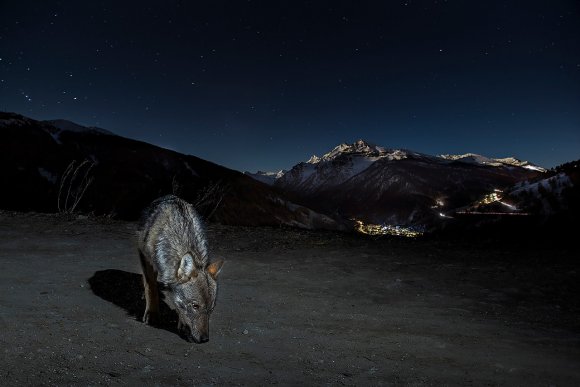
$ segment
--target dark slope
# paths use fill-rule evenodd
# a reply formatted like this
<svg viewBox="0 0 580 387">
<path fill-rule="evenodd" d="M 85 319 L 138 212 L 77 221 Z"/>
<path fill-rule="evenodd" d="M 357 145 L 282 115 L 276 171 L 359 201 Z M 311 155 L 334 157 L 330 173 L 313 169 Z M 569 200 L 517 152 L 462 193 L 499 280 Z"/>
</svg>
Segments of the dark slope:
<svg viewBox="0 0 580 387">
<path fill-rule="evenodd" d="M 292 225 L 302 227 L 336 228 L 336 224 L 330 219 L 287 201 L 284 196 L 274 192 L 271 188 L 240 173 L 196 157 L 182 154 L 139 141 L 105 133 L 93 129 L 69 131 L 60 129 L 47 122 L 36 121 L 13 113 L 0 113 L 0 169 L 5 183 L 0 195 L 3 208 L 12 210 L 54 212 L 58 210 L 57 204 L 61 180 L 67 167 L 74 161 L 76 166 L 87 159 L 85 166 L 79 171 L 72 185 L 72 193 L 79 186 L 86 170 L 93 164 L 87 176 L 93 180 L 76 208 L 81 212 L 115 216 L 125 219 L 135 219 L 147 204 L 157 197 L 170 193 L 175 193 L 192 202 L 196 202 L 207 192 L 211 192 L 208 199 L 203 201 L 201 210 L 208 215 L 213 212 L 213 219 L 224 223 L 250 225 Z M 64 184 L 61 199 L 65 197 L 70 184 Z"/>
</svg>

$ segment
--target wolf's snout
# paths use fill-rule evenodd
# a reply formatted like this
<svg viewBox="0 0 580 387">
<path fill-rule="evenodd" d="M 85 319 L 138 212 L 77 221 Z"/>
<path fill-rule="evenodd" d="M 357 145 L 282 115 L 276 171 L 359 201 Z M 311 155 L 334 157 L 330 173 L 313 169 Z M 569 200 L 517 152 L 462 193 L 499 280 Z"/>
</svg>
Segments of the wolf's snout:
<svg viewBox="0 0 580 387">
<path fill-rule="evenodd" d="M 197 343 L 205 343 L 209 341 L 209 336 L 207 335 L 201 335 L 199 339 L 199 342 Z"/>
<path fill-rule="evenodd" d="M 198 338 L 195 337 L 191 335 L 187 337 L 187 339 L 189 342 L 193 342 L 197 344 L 201 344 L 205 343 L 209 341 L 209 336 L 207 335 L 202 335 Z"/>
<path fill-rule="evenodd" d="M 207 333 L 196 336 L 188 326 L 185 326 L 181 328 L 180 333 L 181 337 L 191 343 L 201 344 L 209 341 L 209 334 Z"/>
</svg>

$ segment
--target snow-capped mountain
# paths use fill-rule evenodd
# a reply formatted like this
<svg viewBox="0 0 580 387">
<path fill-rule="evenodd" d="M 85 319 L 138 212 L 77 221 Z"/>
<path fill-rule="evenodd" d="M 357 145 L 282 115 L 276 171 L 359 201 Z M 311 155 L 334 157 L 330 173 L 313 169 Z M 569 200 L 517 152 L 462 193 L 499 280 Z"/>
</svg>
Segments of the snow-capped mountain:
<svg viewBox="0 0 580 387">
<path fill-rule="evenodd" d="M 359 140 L 352 144 L 340 144 L 327 153 L 320 157 L 313 155 L 308 161 L 299 163 L 290 170 L 276 180 L 276 185 L 282 188 L 287 188 L 294 191 L 299 190 L 304 193 L 313 192 L 322 187 L 330 187 L 340 184 L 364 171 L 377 161 L 382 159 L 391 160 L 398 160 L 407 159 L 409 155 L 420 157 L 418 153 L 397 149 L 389 149 L 372 144 L 362 140 Z"/>
<path fill-rule="evenodd" d="M 281 170 L 277 172 L 271 172 L 257 171 L 256 173 L 252 173 L 247 171 L 244 172 L 244 174 L 250 177 L 261 182 L 269 185 L 273 185 L 277 179 L 278 179 L 284 175 L 287 171 L 285 170 Z"/>
<path fill-rule="evenodd" d="M 300 199 L 304 204 L 327 214 L 377 223 L 406 224 L 429 223 L 433 218 L 437 218 L 442 209 L 458 207 L 464 205 L 495 188 L 507 187 L 521 180 L 539 175 L 543 169 L 514 158 L 494 159 L 472 154 L 457 156 L 433 156 L 404 149 L 390 149 L 359 140 L 352 144 L 341 144 L 322 156 L 313 156 L 306 162 L 299 163 L 275 181 L 275 186 Z"/>
<path fill-rule="evenodd" d="M 375 161 L 382 158 L 387 158 L 391 160 L 399 160 L 407 157 L 408 152 L 414 155 L 420 154 L 403 150 L 394 150 L 381 147 L 374 145 L 362 140 L 359 140 L 352 144 L 348 144 L 344 143 L 337 146 L 329 152 L 320 157 L 313 155 L 308 161 L 300 163 L 293 167 L 291 171 L 282 170 L 277 172 L 265 172 L 259 171 L 255 173 L 248 172 L 244 172 L 246 175 L 270 185 L 286 179 L 295 180 L 299 181 L 299 185 L 306 189 L 310 185 L 316 185 L 342 181 L 359 173 L 370 166 Z M 343 159 L 345 155 L 349 155 L 348 165 L 342 164 L 340 174 L 336 175 L 332 169 L 328 167 L 328 163 L 338 158 Z M 291 177 L 284 177 L 289 171 L 293 176 Z M 312 175 L 315 181 L 309 181 Z M 328 169 L 328 173 L 323 172 Z M 322 172 L 316 174 L 313 172 Z"/>
</svg>

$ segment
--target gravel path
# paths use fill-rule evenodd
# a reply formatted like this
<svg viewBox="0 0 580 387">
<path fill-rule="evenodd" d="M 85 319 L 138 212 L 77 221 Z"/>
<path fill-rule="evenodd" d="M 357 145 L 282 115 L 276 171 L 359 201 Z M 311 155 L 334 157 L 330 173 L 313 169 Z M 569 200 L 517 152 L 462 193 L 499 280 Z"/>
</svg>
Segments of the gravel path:
<svg viewBox="0 0 580 387">
<path fill-rule="evenodd" d="M 487 246 L 428 241 L 377 240 L 333 233 L 264 228 L 209 227 L 208 234 L 213 252 L 228 259 L 221 274 L 218 304 L 212 318 L 209 344 L 192 345 L 175 334 L 175 316 L 166 309 L 163 326 L 154 329 L 137 321 L 143 310 L 140 271 L 133 241 L 134 224 L 84 218 L 66 219 L 47 215 L 0 213 L 0 384 L 13 385 L 262 385 L 266 384 L 427 385 L 537 385 L 580 386 L 580 335 L 577 264 L 572 260 L 576 253 L 563 248 L 526 248 Z"/>
</svg>

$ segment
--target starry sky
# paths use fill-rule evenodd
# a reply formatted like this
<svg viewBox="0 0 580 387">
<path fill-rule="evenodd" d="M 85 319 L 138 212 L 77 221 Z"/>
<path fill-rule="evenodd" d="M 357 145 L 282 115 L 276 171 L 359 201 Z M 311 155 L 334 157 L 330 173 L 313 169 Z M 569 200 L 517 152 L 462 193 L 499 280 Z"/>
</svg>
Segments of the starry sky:
<svg viewBox="0 0 580 387">
<path fill-rule="evenodd" d="M 327 151 L 340 143 L 363 139 L 386 147 L 410 149 L 431 154 L 476 152 L 490 157 L 514 156 L 548 167 L 580 158 L 580 4 L 577 0 L 527 1 L 264 1 L 43 1 L 9 0 L 0 2 L 0 110 L 16 112 L 37 119 L 66 118 L 83 125 L 102 127 L 121 135 L 197 156 L 240 171 L 278 170 Z"/>
</svg>

